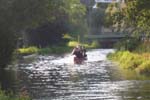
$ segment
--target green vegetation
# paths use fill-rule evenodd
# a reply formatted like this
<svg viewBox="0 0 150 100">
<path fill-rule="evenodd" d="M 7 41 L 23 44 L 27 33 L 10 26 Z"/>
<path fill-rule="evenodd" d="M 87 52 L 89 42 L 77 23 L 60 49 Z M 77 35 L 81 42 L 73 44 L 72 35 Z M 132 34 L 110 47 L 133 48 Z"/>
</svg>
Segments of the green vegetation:
<svg viewBox="0 0 150 100">
<path fill-rule="evenodd" d="M 87 43 L 79 43 L 86 48 L 96 48 L 100 47 L 99 43 L 97 41 L 93 41 L 91 44 Z M 76 41 L 70 41 L 68 44 L 69 47 L 74 47 L 78 44 L 80 44 Z"/>
<path fill-rule="evenodd" d="M 124 68 L 127 69 L 134 70 L 139 73 L 142 74 L 150 74 L 150 53 L 144 53 L 140 54 L 134 53 L 127 51 L 118 51 L 118 52 L 111 54 L 108 55 L 108 58 L 115 61 L 119 62 L 119 65 Z"/>
<path fill-rule="evenodd" d="M 150 19 L 149 21 L 150 13 L 150 9 L 149 4 L 150 6 L 150 1 L 146 0 L 127 0 L 127 6 L 125 10 L 125 11 L 121 12 L 124 13 L 125 13 L 124 16 L 126 20 L 128 23 L 128 24 L 132 25 L 133 29 L 134 27 L 134 32 L 136 32 L 136 34 L 140 35 L 144 34 L 142 35 L 149 36 L 150 34 Z"/>
<path fill-rule="evenodd" d="M 146 37 L 150 35 L 150 19 L 149 21 L 150 13 L 150 9 L 149 4 L 150 6 L 150 1 L 146 0 L 125 0 L 125 3 L 119 4 L 121 5 L 115 4 L 109 4 L 109 5 L 106 11 L 107 16 L 106 17 L 106 22 L 107 26 L 111 26 L 117 28 L 117 31 L 122 31 L 127 32 L 133 34 L 137 36 L 141 36 L 145 35 Z"/>
<path fill-rule="evenodd" d="M 33 47 L 21 48 L 17 50 L 18 54 L 23 55 L 23 56 L 25 55 L 36 54 L 34 53 L 39 54 L 60 54 L 65 53 L 71 51 L 71 48 L 66 46 L 50 46 L 52 47 L 41 48 Z"/>
<path fill-rule="evenodd" d="M 150 53 L 150 44 L 149 46 L 150 42 L 148 41 L 146 41 L 142 43 L 139 43 L 135 49 L 136 52 L 139 53 Z"/>
<path fill-rule="evenodd" d="M 23 94 L 23 92 L 21 95 L 17 97 L 13 96 L 12 94 L 6 95 L 4 91 L 0 90 L 0 100 L 31 100 L 28 96 Z"/>
<path fill-rule="evenodd" d="M 50 46 L 52 47 L 43 48 L 39 49 L 38 53 L 41 54 L 61 54 L 69 52 L 71 52 L 71 50 L 72 48 L 65 46 Z"/>
<path fill-rule="evenodd" d="M 24 55 L 33 54 L 34 53 L 38 53 L 39 49 L 36 47 L 30 47 L 26 48 L 22 48 L 18 49 L 18 53 Z"/>
<path fill-rule="evenodd" d="M 150 1 L 146 0 L 125 0 L 125 3 L 121 4 L 122 5 L 114 4 L 109 4 L 108 9 L 107 7 L 106 14 L 109 16 L 106 16 L 106 25 L 109 26 L 116 28 L 117 30 L 118 31 L 130 34 L 131 37 L 127 37 L 122 41 L 114 46 L 117 48 L 117 52 L 108 56 L 111 59 L 117 62 L 119 62 L 119 65 L 126 69 L 130 69 L 142 74 L 149 74 L 150 70 L 150 57 L 149 59 L 150 51 L 150 44 L 149 40 L 150 32 L 150 19 L 149 21 L 150 13 L 150 9 L 149 4 L 150 6 Z"/>
<path fill-rule="evenodd" d="M 42 48 L 38 48 L 33 46 L 24 48 L 19 48 L 17 51 L 17 52 L 19 55 L 23 55 L 24 56 L 25 55 L 36 54 L 34 53 L 39 54 L 43 54 L 41 55 L 46 54 L 59 54 L 71 52 L 72 49 L 78 45 L 76 44 L 80 44 L 76 41 L 72 41 L 68 42 L 67 46 L 63 45 L 50 46 L 48 47 Z M 86 48 L 90 49 L 91 48 L 95 48 L 99 47 L 99 45 L 97 41 L 93 41 L 91 44 L 83 43 L 79 43 Z"/>
<path fill-rule="evenodd" d="M 49 46 L 56 45 L 60 44 L 58 43 L 66 42 L 66 40 L 62 38 L 63 34 L 72 34 L 75 36 L 79 34 L 82 34 L 87 33 L 87 27 L 85 15 L 86 15 L 86 8 L 82 3 L 81 5 L 80 0 L 33 0 L 29 1 L 25 0 L 12 0 L 14 1 L 6 0 L 1 0 L 0 3 L 0 12 L 1 10 L 0 17 L 0 67 L 6 67 L 12 59 L 11 59 L 13 55 L 16 48 L 16 47 L 30 47 L 26 48 L 20 49 L 19 52 L 26 55 L 26 54 L 35 53 L 37 52 L 37 48 L 29 48 L 31 47 L 29 46 L 35 46 L 39 48 L 45 48 Z M 52 52 L 54 51 L 55 52 L 56 47 L 52 47 Z M 47 49 L 45 50 L 40 50 L 40 52 L 44 52 L 48 50 Z M 58 48 L 62 50 L 62 51 L 66 49 Z"/>
</svg>

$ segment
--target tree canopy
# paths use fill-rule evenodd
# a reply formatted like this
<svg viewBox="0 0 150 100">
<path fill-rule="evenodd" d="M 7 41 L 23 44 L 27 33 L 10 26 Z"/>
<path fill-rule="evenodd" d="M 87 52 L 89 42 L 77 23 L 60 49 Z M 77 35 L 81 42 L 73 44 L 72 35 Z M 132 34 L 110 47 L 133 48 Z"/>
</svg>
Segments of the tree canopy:
<svg viewBox="0 0 150 100">
<path fill-rule="evenodd" d="M 83 26 L 82 22 L 83 20 L 82 19 L 85 13 L 85 8 L 80 2 L 80 0 L 0 0 L 0 47 L 0 66 L 3 67 L 10 61 L 12 55 L 15 48 L 16 48 L 16 44 L 18 39 L 18 37 L 21 33 L 21 32 L 26 30 L 30 28 L 30 29 L 34 28 L 34 29 L 44 25 L 48 23 L 50 23 L 50 24 L 51 29 L 55 27 L 51 27 L 52 26 L 60 27 L 65 25 L 65 31 L 60 31 L 63 30 L 64 30 L 63 27 L 59 29 L 55 28 L 57 32 L 53 31 L 53 34 L 57 34 L 59 31 L 59 33 L 63 34 L 63 32 L 67 32 L 66 29 L 68 23 L 72 24 L 72 27 L 76 27 L 78 25 Z"/>
<path fill-rule="evenodd" d="M 114 5 L 117 9 L 111 16 L 111 17 L 108 16 L 109 23 L 114 24 L 118 23 L 123 26 L 119 28 L 125 28 L 127 29 L 128 27 L 131 31 L 132 28 L 132 33 L 138 33 L 138 35 L 143 34 L 149 35 L 150 33 L 150 19 L 149 21 L 150 15 L 150 1 L 146 0 L 126 0 L 125 5 L 123 8 L 121 4 L 115 5 Z M 111 8 L 109 12 L 112 12 Z M 111 22 L 113 19 L 113 23 Z M 109 20 L 110 19 L 112 20 Z"/>
<path fill-rule="evenodd" d="M 149 21 L 150 15 L 150 8 L 149 4 L 150 6 L 150 1 L 146 0 L 128 0 L 127 3 L 126 13 L 125 15 L 131 24 L 135 26 L 134 27 L 138 30 L 143 33 L 150 34 L 150 26 L 149 28 L 150 24 L 150 19 Z"/>
</svg>

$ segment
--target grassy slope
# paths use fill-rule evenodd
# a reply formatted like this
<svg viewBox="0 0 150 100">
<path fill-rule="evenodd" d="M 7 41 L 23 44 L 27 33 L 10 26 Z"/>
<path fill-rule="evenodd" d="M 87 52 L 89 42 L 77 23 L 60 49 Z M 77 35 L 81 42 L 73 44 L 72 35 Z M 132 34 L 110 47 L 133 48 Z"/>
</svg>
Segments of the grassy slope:
<svg viewBox="0 0 150 100">
<path fill-rule="evenodd" d="M 124 68 L 127 69 L 135 70 L 137 72 L 141 74 L 146 74 L 150 75 L 150 53 L 141 53 L 143 54 L 132 53 L 128 51 L 118 51 L 118 52 L 108 55 L 108 58 L 114 61 L 119 62 L 119 65 Z"/>
</svg>

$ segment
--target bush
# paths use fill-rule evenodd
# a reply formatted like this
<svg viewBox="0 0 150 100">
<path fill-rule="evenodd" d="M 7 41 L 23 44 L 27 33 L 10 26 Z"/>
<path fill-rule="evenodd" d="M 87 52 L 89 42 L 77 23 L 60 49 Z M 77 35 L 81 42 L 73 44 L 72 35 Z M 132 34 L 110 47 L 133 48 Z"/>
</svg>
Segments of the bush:
<svg viewBox="0 0 150 100">
<path fill-rule="evenodd" d="M 80 45 L 84 46 L 86 48 L 96 48 L 100 47 L 99 43 L 97 41 L 93 41 L 91 44 L 85 43 L 80 43 Z M 70 41 L 68 44 L 69 47 L 76 47 L 79 43 L 76 41 Z"/>
<path fill-rule="evenodd" d="M 99 44 L 98 41 L 93 41 L 91 45 L 92 48 L 97 48 L 101 46 Z"/>
<path fill-rule="evenodd" d="M 69 47 L 74 47 L 79 44 L 77 41 L 70 41 L 68 44 Z"/>
<path fill-rule="evenodd" d="M 39 53 L 38 52 L 39 49 L 36 47 L 30 47 L 26 48 L 21 48 L 17 50 L 19 54 L 26 55 L 35 53 Z"/>
<path fill-rule="evenodd" d="M 137 46 L 140 42 L 138 38 L 131 38 L 127 37 L 127 38 L 121 41 L 119 41 L 119 42 L 115 44 L 115 48 L 118 50 L 125 51 L 125 50 L 132 51 L 136 50 Z"/>
<path fill-rule="evenodd" d="M 42 48 L 37 52 L 40 54 L 50 54 L 52 51 L 52 49 L 47 47 L 48 48 Z"/>
<path fill-rule="evenodd" d="M 137 69 L 136 67 L 136 71 L 142 74 L 149 74 L 150 72 L 150 61 L 144 61 Z"/>
<path fill-rule="evenodd" d="M 142 42 L 144 43 L 140 43 L 136 49 L 135 51 L 141 53 L 146 52 L 150 52 L 150 44 L 149 46 L 150 42 Z"/>
<path fill-rule="evenodd" d="M 39 49 L 38 53 L 41 54 L 59 54 L 69 52 L 71 51 L 71 48 L 66 46 L 50 46 L 52 47 L 43 48 Z"/>
<path fill-rule="evenodd" d="M 128 51 L 118 51 L 120 52 L 113 53 L 108 55 L 109 60 L 110 59 L 118 62 L 120 66 L 126 69 L 136 70 L 138 72 L 143 73 L 141 74 L 150 73 L 150 60 L 149 62 L 150 58 L 150 54 L 148 53 L 141 54 L 133 53 L 132 53 Z"/>
<path fill-rule="evenodd" d="M 18 97 L 11 95 L 13 94 L 6 95 L 4 91 L 0 90 L 0 100 L 32 100 L 28 97 L 30 96 L 25 95 L 27 96 L 18 96 Z"/>
</svg>

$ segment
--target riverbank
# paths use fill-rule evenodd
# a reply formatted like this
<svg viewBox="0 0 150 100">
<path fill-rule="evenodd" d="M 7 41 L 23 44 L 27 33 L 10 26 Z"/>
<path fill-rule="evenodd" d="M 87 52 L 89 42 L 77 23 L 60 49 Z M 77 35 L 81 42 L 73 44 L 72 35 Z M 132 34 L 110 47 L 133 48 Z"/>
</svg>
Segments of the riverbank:
<svg viewBox="0 0 150 100">
<path fill-rule="evenodd" d="M 23 55 L 26 56 L 24 55 L 38 54 L 44 55 L 47 54 L 45 55 L 52 54 L 62 54 L 68 52 L 70 52 L 72 48 L 71 47 L 61 46 L 53 46 L 51 47 L 41 48 L 33 47 L 21 48 L 17 50 L 17 52 L 19 55 Z"/>
<path fill-rule="evenodd" d="M 25 94 L 27 93 L 22 93 L 18 96 L 14 96 L 14 95 L 10 93 L 11 94 L 6 94 L 4 91 L 0 90 L 0 100 L 32 100 L 29 98 L 30 97 Z"/>
<path fill-rule="evenodd" d="M 108 57 L 109 59 L 119 63 L 119 66 L 123 67 L 122 68 L 131 70 L 136 71 L 136 73 L 147 75 L 150 75 L 150 53 L 142 53 L 140 54 L 134 53 L 127 51 L 117 51 L 119 52 L 112 53 L 108 55 Z"/>
<path fill-rule="evenodd" d="M 20 48 L 16 50 L 17 52 L 17 54 L 22 55 L 38 54 L 42 55 L 57 54 L 62 54 L 66 53 L 71 52 L 73 48 L 79 44 L 77 41 L 69 41 L 67 45 L 63 44 L 64 45 L 53 45 L 48 47 L 42 48 L 38 48 L 34 46 L 32 46 L 24 48 Z M 79 43 L 87 49 L 91 49 L 100 47 L 99 46 L 99 44 L 95 41 L 94 40 L 91 44 L 85 43 Z"/>
</svg>

